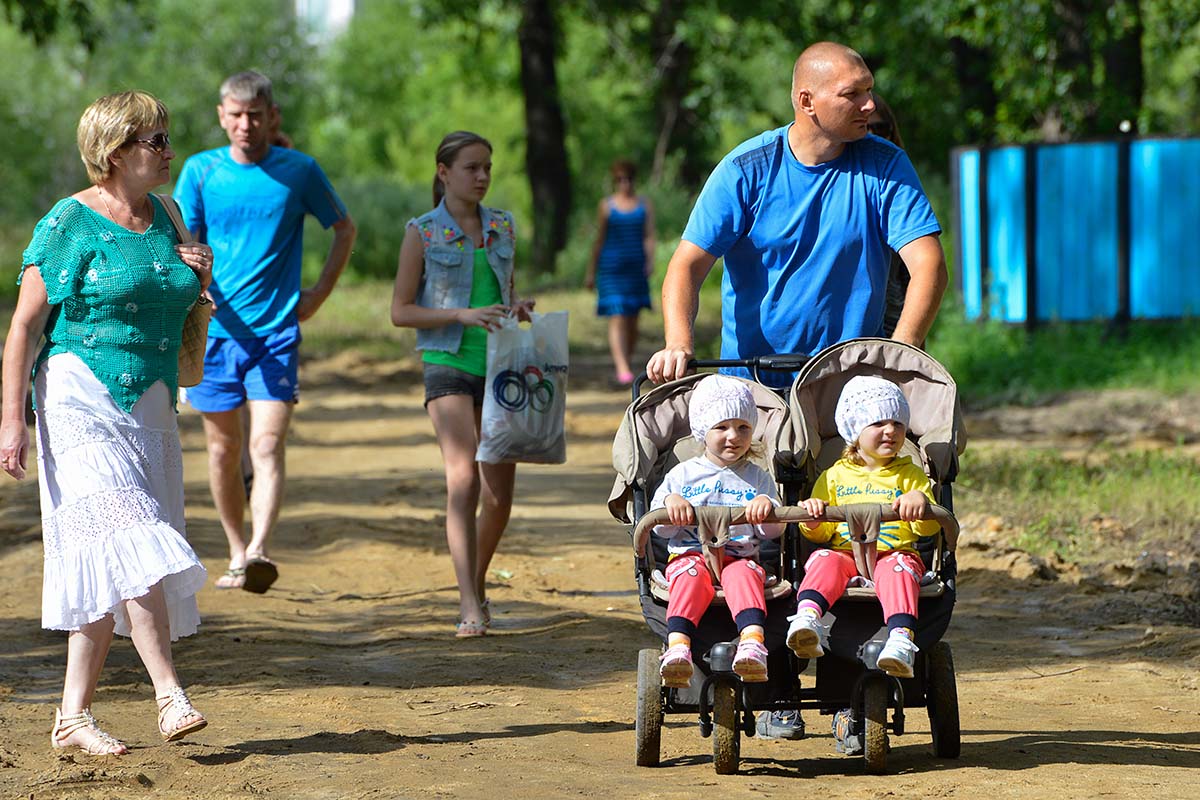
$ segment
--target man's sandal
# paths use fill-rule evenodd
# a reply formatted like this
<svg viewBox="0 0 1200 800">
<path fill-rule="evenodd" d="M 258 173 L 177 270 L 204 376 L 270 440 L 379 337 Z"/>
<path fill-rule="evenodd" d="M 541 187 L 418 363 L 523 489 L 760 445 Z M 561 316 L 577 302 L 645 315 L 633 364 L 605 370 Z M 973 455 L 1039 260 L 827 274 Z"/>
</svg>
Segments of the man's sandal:
<svg viewBox="0 0 1200 800">
<path fill-rule="evenodd" d="M 73 747 L 79 749 L 83 754 L 95 756 L 122 755 L 130 752 L 124 743 L 100 729 L 90 710 L 86 708 L 75 714 L 64 715 L 56 707 L 55 714 L 55 721 L 50 738 L 52 747 L 59 752 Z M 81 731 L 86 732 L 91 737 L 86 745 L 76 744 L 66 744 L 62 741 Z"/>
<path fill-rule="evenodd" d="M 175 741 L 189 734 L 200 730 L 207 726 L 207 720 L 192 705 L 182 687 L 177 686 L 168 690 L 166 694 L 155 697 L 158 707 L 158 728 L 165 742 Z M 169 712 L 175 712 L 174 722 L 168 727 L 163 725 Z"/>
<path fill-rule="evenodd" d="M 244 567 L 230 567 L 215 581 L 215 588 L 220 590 L 239 589 L 244 587 L 246 580 L 245 575 L 246 571 Z"/>
<path fill-rule="evenodd" d="M 245 578 L 242 588 L 249 592 L 262 594 L 266 592 L 277 579 L 279 574 L 277 566 L 269 559 L 260 553 L 247 553 L 247 559 L 244 570 Z"/>
</svg>

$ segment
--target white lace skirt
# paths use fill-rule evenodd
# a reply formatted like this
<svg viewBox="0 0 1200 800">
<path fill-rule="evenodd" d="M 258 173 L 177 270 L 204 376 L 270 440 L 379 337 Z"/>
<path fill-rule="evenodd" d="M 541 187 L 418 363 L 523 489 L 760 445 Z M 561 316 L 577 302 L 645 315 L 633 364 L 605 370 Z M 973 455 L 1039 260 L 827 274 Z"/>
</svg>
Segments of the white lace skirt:
<svg viewBox="0 0 1200 800">
<path fill-rule="evenodd" d="M 143 596 L 161 580 L 167 603 L 171 640 L 196 632 L 200 620 L 195 596 L 206 580 L 206 572 L 185 537 L 182 459 L 176 417 L 166 385 L 157 381 L 128 413 L 119 408 L 88 367 L 74 354 L 57 354 L 41 365 L 35 378 L 40 494 L 44 545 L 43 628 L 72 631 L 113 613 L 116 633 L 128 637 L 130 629 L 123 601 Z"/>
</svg>

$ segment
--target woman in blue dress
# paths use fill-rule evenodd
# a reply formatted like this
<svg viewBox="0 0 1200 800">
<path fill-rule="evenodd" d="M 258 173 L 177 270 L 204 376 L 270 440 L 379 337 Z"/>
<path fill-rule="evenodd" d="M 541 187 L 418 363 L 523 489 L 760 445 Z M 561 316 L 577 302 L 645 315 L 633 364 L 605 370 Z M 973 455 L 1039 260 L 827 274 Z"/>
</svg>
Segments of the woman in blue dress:
<svg viewBox="0 0 1200 800">
<path fill-rule="evenodd" d="M 653 211 L 650 201 L 637 195 L 634 186 L 637 167 L 630 161 L 618 160 L 610 167 L 615 191 L 601 202 L 598 211 L 598 233 L 587 272 L 585 286 L 597 289 L 597 314 L 608 318 L 608 338 L 618 385 L 627 386 L 634 380 L 631 364 L 638 337 L 638 316 L 642 309 L 651 307 L 648 280 L 654 266 L 654 230 Z"/>
</svg>

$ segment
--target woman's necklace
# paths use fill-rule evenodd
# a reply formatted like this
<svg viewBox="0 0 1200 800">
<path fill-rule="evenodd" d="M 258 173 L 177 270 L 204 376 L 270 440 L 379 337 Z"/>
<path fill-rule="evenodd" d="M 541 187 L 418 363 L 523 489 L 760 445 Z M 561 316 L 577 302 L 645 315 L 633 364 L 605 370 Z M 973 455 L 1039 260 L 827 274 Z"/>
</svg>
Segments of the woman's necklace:
<svg viewBox="0 0 1200 800">
<path fill-rule="evenodd" d="M 104 192 L 99 185 L 97 188 L 97 192 L 107 213 L 109 218 L 116 224 L 121 225 L 121 223 L 117 220 L 104 196 Z M 130 206 L 129 215 L 131 224 L 135 222 L 136 218 L 131 207 Z"/>
</svg>

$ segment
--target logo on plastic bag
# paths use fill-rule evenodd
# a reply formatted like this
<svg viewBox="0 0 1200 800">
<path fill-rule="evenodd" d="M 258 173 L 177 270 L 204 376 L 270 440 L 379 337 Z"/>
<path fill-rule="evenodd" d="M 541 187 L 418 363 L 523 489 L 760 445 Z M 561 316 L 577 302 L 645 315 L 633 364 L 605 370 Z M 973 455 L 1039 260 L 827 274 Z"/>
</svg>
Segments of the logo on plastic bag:
<svg viewBox="0 0 1200 800">
<path fill-rule="evenodd" d="M 534 412 L 545 413 L 550 410 L 553 404 L 555 389 L 553 382 L 545 377 L 543 370 L 533 365 L 528 365 L 521 373 L 511 369 L 500 371 L 495 377 L 492 387 L 493 397 L 499 406 L 509 412 L 518 412 L 529 406 Z M 566 367 L 546 364 L 546 372 L 566 372 Z"/>
</svg>

